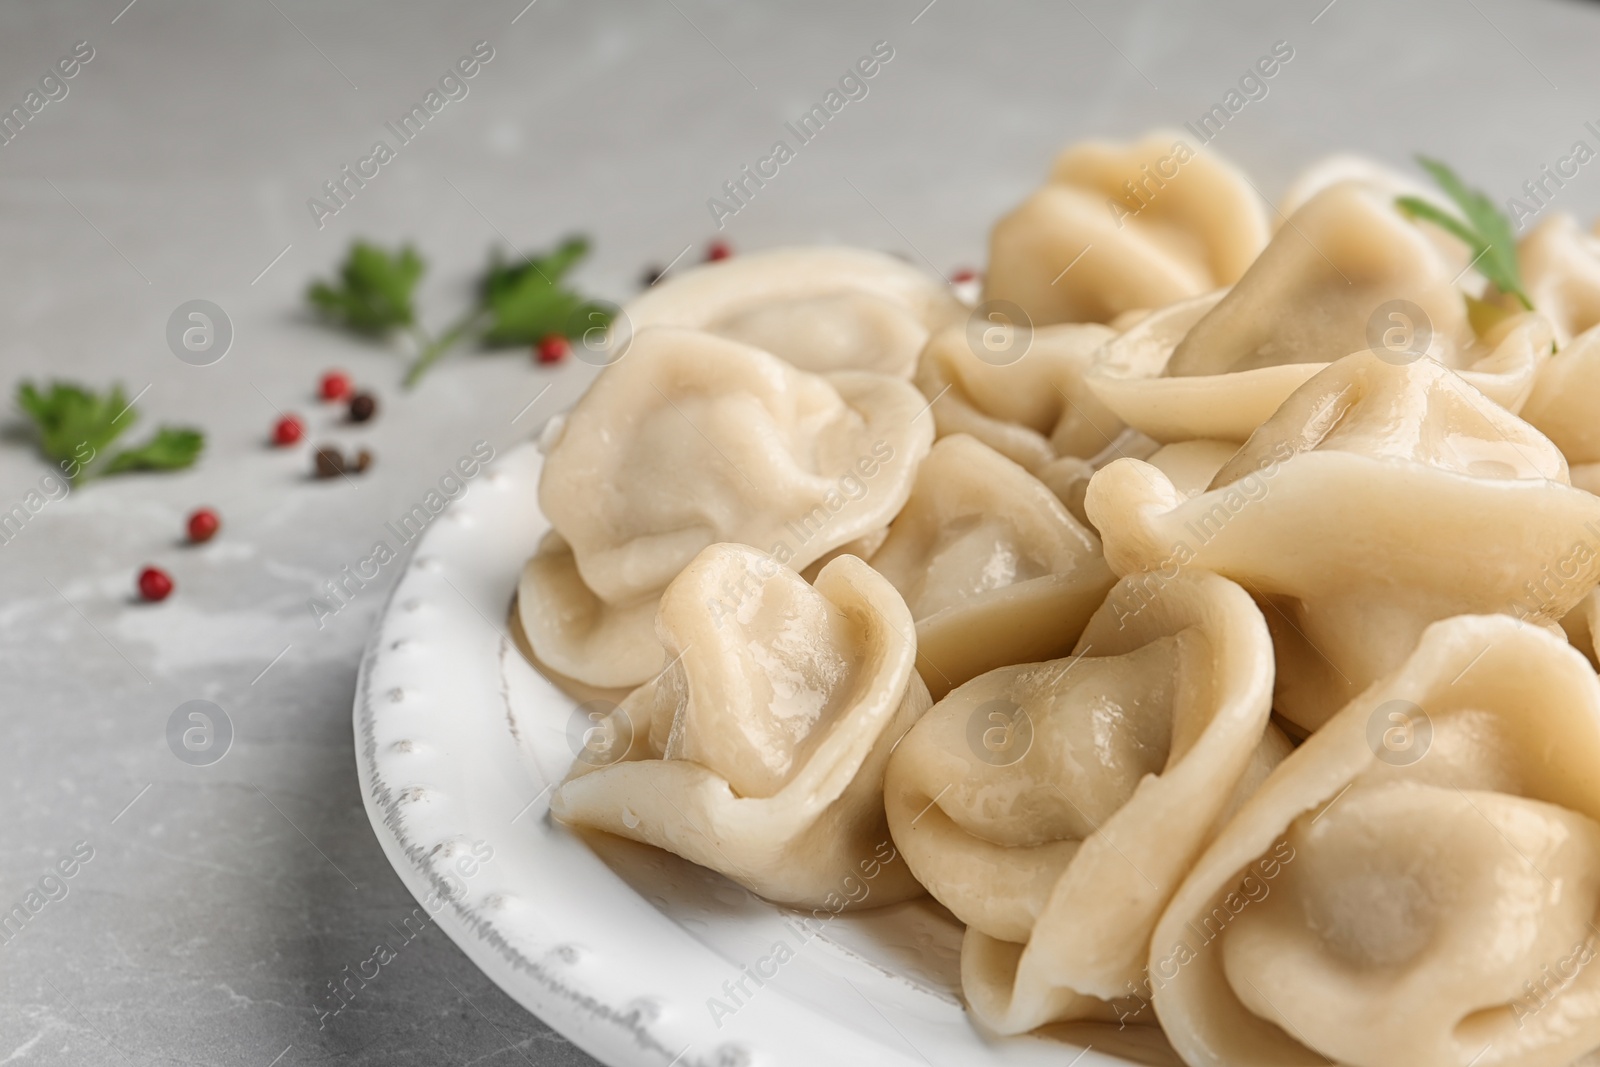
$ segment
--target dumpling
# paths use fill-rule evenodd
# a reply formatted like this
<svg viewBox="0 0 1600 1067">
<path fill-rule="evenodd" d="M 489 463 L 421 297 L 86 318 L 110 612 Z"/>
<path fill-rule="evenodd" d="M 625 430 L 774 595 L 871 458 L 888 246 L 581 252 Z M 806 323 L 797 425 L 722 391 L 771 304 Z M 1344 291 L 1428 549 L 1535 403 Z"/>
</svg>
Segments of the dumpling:
<svg viewBox="0 0 1600 1067">
<path fill-rule="evenodd" d="M 944 698 L 907 734 L 891 758 L 884 788 L 889 823 L 900 853 L 932 895 L 968 925 L 962 949 L 962 987 L 970 1009 L 986 1026 L 1003 1034 L 1020 1033 L 1055 1020 L 1119 1017 L 1111 1002 L 1138 988 L 1152 930 L 1168 901 L 1221 821 L 1288 751 L 1288 742 L 1269 722 L 1273 670 L 1271 642 L 1262 615 L 1243 589 L 1215 575 L 1185 571 L 1132 619 L 1103 608 L 1091 621 L 1073 658 L 1002 668 L 976 678 Z"/>
<path fill-rule="evenodd" d="M 887 254 L 862 249 L 823 246 L 778 249 L 739 256 L 690 269 L 655 285 L 624 307 L 624 318 L 635 333 L 658 325 L 700 329 L 771 352 L 803 370 L 818 373 L 847 370 L 870 371 L 908 378 L 931 332 L 965 317 L 967 311 L 945 283 Z"/>
<path fill-rule="evenodd" d="M 823 568 L 814 586 L 770 557 L 746 546 L 719 543 L 701 552 L 662 595 L 657 627 L 673 659 L 665 673 L 630 694 L 598 728 L 606 744 L 585 750 L 553 797 L 551 812 L 564 823 L 606 832 L 660 847 L 720 872 L 768 900 L 799 907 L 878 906 L 922 892 L 891 844 L 882 806 L 882 775 L 892 747 L 931 703 L 916 671 L 911 615 L 891 585 L 856 557 L 842 556 Z"/>
<path fill-rule="evenodd" d="M 1107 561 L 1118 574 L 1143 573 L 1149 586 L 1121 610 L 1134 611 L 1145 598 L 1160 599 L 1162 578 L 1191 566 L 1216 571 L 1244 584 L 1264 606 L 1277 650 L 1277 711 L 1305 730 L 1316 729 L 1337 709 L 1401 661 L 1429 622 L 1461 613 L 1505 612 L 1546 624 L 1560 620 L 1600 579 L 1593 524 L 1600 523 L 1600 498 L 1569 487 L 1566 463 L 1551 442 L 1429 358 L 1399 367 L 1364 352 L 1336 362 L 1297 390 L 1216 475 L 1206 493 L 1186 498 L 1161 471 L 1147 463 L 1118 460 L 1094 475 L 1085 504 L 1103 538 Z"/>
<path fill-rule="evenodd" d="M 921 396 L 907 381 L 862 371 L 813 376 L 759 349 L 695 330 L 658 326 L 637 334 L 622 360 L 606 368 L 550 441 L 539 488 L 540 505 L 561 540 L 529 565 L 518 602 L 525 631 L 539 659 L 565 674 L 595 686 L 640 685 L 665 663 L 658 646 L 645 648 L 637 640 L 651 601 L 705 546 L 722 541 L 759 546 L 790 567 L 802 568 L 840 546 L 883 529 L 908 497 L 915 469 L 931 444 L 933 428 Z"/>
<path fill-rule="evenodd" d="M 1042 660 L 1067 654 L 1115 579 L 1103 559 L 1098 538 L 1080 525 L 1048 488 L 1008 459 L 973 438 L 960 434 L 939 439 L 920 468 L 909 500 L 870 562 L 904 597 L 916 623 L 919 671 L 935 699 L 979 674 L 1002 665 Z"/>
<path fill-rule="evenodd" d="M 1535 308 L 1551 321 L 1558 344 L 1563 347 L 1573 338 L 1600 324 L 1600 239 L 1584 232 L 1570 215 L 1556 214 L 1539 224 L 1518 244 L 1517 255 L 1524 286 Z"/>
<path fill-rule="evenodd" d="M 1125 311 L 1159 307 L 1235 282 L 1267 242 L 1268 231 L 1263 207 L 1245 177 L 1211 152 L 1195 152 L 1179 134 L 1158 132 L 1132 143 L 1088 142 L 1070 147 L 1057 158 L 1048 182 L 993 228 L 985 287 L 985 300 L 1003 300 L 1020 306 L 1035 326 L 1066 322 L 1109 322 Z"/>
<path fill-rule="evenodd" d="M 1521 416 L 1550 438 L 1560 449 L 1571 466 L 1571 483 L 1592 492 L 1600 492 L 1600 327 L 1592 327 L 1567 343 L 1541 367 Z"/>
<path fill-rule="evenodd" d="M 996 321 L 949 327 L 934 336 L 922 354 L 915 381 L 932 406 L 938 434 L 968 433 L 1033 472 L 1061 456 L 1088 458 L 1103 450 L 1123 428 L 1123 423 L 1086 387 L 1086 374 L 1099 349 L 1117 333 L 1111 328 L 1095 324 L 1067 324 L 1031 329 L 998 315 Z"/>
<path fill-rule="evenodd" d="M 1319 192 L 1280 229 L 1241 281 L 1225 294 L 1213 293 L 1161 309 L 1106 345 L 1087 382 L 1101 401 L 1126 423 L 1163 442 L 1202 438 L 1242 441 L 1292 392 L 1330 362 L 1357 351 L 1372 351 L 1400 364 L 1427 354 L 1445 363 L 1507 410 L 1517 411 L 1532 390 L 1535 373 L 1549 350 L 1549 323 L 1536 313 L 1510 315 L 1478 337 L 1468 318 L 1464 296 L 1453 280 L 1461 271 L 1440 250 L 1434 239 L 1395 210 L 1391 195 L 1356 183 L 1342 183 Z"/>
<path fill-rule="evenodd" d="M 1398 672 L 1361 694 L 1285 760 L 1225 828 L 1182 885 L 1153 934 L 1146 991 L 1173 1045 L 1190 1067 L 1274 1067 L 1329 1062 L 1375 1067 L 1561 1067 L 1600 1044 L 1600 968 L 1590 965 L 1595 956 L 1600 887 L 1600 686 L 1585 660 L 1550 633 L 1504 616 L 1466 616 L 1432 624 Z"/>
</svg>

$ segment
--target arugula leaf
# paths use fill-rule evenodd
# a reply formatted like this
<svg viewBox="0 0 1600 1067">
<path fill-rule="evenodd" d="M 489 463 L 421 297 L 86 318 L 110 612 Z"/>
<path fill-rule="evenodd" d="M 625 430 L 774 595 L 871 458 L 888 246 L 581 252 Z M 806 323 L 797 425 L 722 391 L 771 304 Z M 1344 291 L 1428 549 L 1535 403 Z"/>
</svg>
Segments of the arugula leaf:
<svg viewBox="0 0 1600 1067">
<path fill-rule="evenodd" d="M 489 316 L 489 324 L 480 341 L 488 348 L 517 347 L 533 344 L 552 333 L 569 337 L 581 336 L 585 329 L 608 323 L 611 316 L 606 308 L 561 285 L 564 275 L 588 253 L 588 241 L 581 237 L 570 237 L 550 253 L 525 259 L 522 263 L 507 264 L 496 251 L 479 284 L 480 301 Z"/>
<path fill-rule="evenodd" d="M 1472 249 L 1478 270 L 1500 291 L 1516 297 L 1526 309 L 1532 310 L 1533 306 L 1522 285 L 1514 235 L 1510 222 L 1481 191 L 1471 189 L 1444 163 L 1418 155 L 1418 160 L 1465 216 L 1465 222 L 1418 197 L 1399 197 L 1396 205 L 1410 217 L 1423 219 L 1440 226 L 1460 239 Z"/>
<path fill-rule="evenodd" d="M 185 468 L 193 464 L 201 453 L 204 443 L 203 435 L 195 429 L 162 426 L 152 439 L 137 448 L 121 451 L 110 460 L 103 473 L 112 474 L 143 470 L 173 470 Z"/>
<path fill-rule="evenodd" d="M 89 475 L 92 463 L 139 417 L 118 384 L 101 395 L 74 383 L 56 381 L 44 392 L 29 381 L 19 384 L 16 403 L 34 422 L 41 452 L 60 467 L 71 482 L 76 483 Z M 178 469 L 193 464 L 203 445 L 203 435 L 194 429 L 162 427 L 151 440 L 136 448 L 120 452 L 95 472 L 110 474 L 149 469 Z"/>
<path fill-rule="evenodd" d="M 307 299 L 324 317 L 354 332 L 381 338 L 398 328 L 413 328 L 417 320 L 412 295 L 426 268 L 422 258 L 407 244 L 394 253 L 357 239 L 352 245 L 335 282 L 317 280 L 308 288 Z"/>
</svg>

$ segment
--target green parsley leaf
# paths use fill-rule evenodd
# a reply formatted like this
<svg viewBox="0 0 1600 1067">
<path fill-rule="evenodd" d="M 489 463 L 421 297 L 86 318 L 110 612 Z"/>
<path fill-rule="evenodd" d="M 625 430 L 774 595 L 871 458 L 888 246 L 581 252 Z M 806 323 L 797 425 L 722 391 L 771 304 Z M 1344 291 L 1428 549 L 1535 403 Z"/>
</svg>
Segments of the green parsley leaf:
<svg viewBox="0 0 1600 1067">
<path fill-rule="evenodd" d="M 527 346 L 553 334 L 574 338 L 581 337 L 586 329 L 610 323 L 610 310 L 561 285 L 565 275 L 589 252 L 587 239 L 572 236 L 551 252 L 508 264 L 496 252 L 479 283 L 480 301 L 490 321 L 480 340 L 490 348 Z"/>
<path fill-rule="evenodd" d="M 403 246 L 395 253 L 357 239 L 353 244 L 334 282 L 317 280 L 308 288 L 307 299 L 324 317 L 354 332 L 381 338 L 398 328 L 412 328 L 416 322 L 413 293 L 426 268 L 422 259 L 411 246 Z"/>
<path fill-rule="evenodd" d="M 1465 222 L 1418 197 L 1399 197 L 1396 205 L 1409 216 L 1433 222 L 1459 238 L 1473 250 L 1476 267 L 1500 291 L 1516 297 L 1528 311 L 1534 308 L 1522 285 L 1513 230 L 1510 222 L 1483 192 L 1469 188 L 1446 164 L 1420 156 L 1418 160 L 1465 216 Z"/>
<path fill-rule="evenodd" d="M 175 470 L 191 466 L 199 456 L 204 446 L 204 436 L 194 429 L 162 426 L 150 441 L 136 448 L 119 452 L 109 462 L 103 473 L 112 474 L 143 470 Z"/>
<path fill-rule="evenodd" d="M 18 388 L 17 404 L 34 421 L 40 449 L 48 459 L 74 471 L 69 477 L 73 482 L 82 476 L 83 468 L 137 419 L 137 413 L 130 408 L 120 385 L 113 386 L 107 394 L 100 396 L 76 384 L 56 381 L 43 392 L 31 382 L 23 382 Z"/>
<path fill-rule="evenodd" d="M 127 400 L 120 385 L 113 385 L 103 396 L 74 383 L 56 381 L 43 391 L 30 382 L 22 382 L 17 391 L 17 404 L 34 422 L 41 452 L 60 467 L 74 484 L 88 476 L 94 463 L 123 432 L 137 421 L 138 414 Z M 176 469 L 192 465 L 203 447 L 203 436 L 195 429 L 162 427 L 151 440 L 136 448 L 120 452 L 108 462 L 94 468 L 94 473 L 112 474 L 135 470 Z"/>
</svg>

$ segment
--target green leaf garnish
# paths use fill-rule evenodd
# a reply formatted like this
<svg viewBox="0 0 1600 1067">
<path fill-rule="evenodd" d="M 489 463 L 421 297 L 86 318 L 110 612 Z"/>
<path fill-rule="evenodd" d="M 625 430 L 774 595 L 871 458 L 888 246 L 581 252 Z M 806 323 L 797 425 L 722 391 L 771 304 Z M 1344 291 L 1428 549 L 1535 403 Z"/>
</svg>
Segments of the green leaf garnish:
<svg viewBox="0 0 1600 1067">
<path fill-rule="evenodd" d="M 354 332 L 369 336 L 382 337 L 397 329 L 414 327 L 417 320 L 412 296 L 425 270 L 425 263 L 413 248 L 404 245 L 395 253 L 357 239 L 353 244 L 334 282 L 317 280 L 308 288 L 307 299 L 327 319 Z"/>
<path fill-rule="evenodd" d="M 33 420 L 41 452 L 59 466 L 73 484 L 93 474 L 113 474 L 136 470 L 173 470 L 193 465 L 203 447 L 203 435 L 194 429 L 163 427 L 145 444 L 119 453 L 104 464 L 93 466 L 106 450 L 139 416 L 128 402 L 120 385 L 113 385 L 105 394 L 98 394 L 77 384 L 57 381 L 43 391 L 30 382 L 20 383 L 16 398 L 18 406 Z"/>
<path fill-rule="evenodd" d="M 512 262 L 495 253 L 477 283 L 477 303 L 435 339 L 421 326 L 412 297 L 426 266 L 420 256 L 407 245 L 392 253 L 362 240 L 354 242 L 334 282 L 316 280 L 307 291 L 307 299 L 324 318 L 354 332 L 379 338 L 403 328 L 413 335 L 419 349 L 403 380 L 411 386 L 443 355 L 469 335 L 489 349 L 532 345 L 553 333 L 578 340 L 588 331 L 608 325 L 612 316 L 609 307 L 589 299 L 562 284 L 565 276 L 590 250 L 584 237 L 570 237 L 550 252 Z"/>
<path fill-rule="evenodd" d="M 193 464 L 203 449 L 204 439 L 201 433 L 193 429 L 168 427 L 160 428 L 151 440 L 136 448 L 119 452 L 107 464 L 104 473 L 111 474 L 143 470 L 173 470 L 185 468 Z"/>
<path fill-rule="evenodd" d="M 1408 196 L 1397 198 L 1397 206 L 1409 216 L 1432 222 L 1456 236 L 1472 249 L 1477 269 L 1500 291 L 1516 297 L 1526 309 L 1533 310 L 1532 303 L 1522 286 L 1514 235 L 1510 222 L 1483 192 L 1469 188 L 1445 163 L 1419 156 L 1418 160 L 1466 217 L 1463 221 L 1423 199 Z"/>
<path fill-rule="evenodd" d="M 576 338 L 589 328 L 610 323 L 609 310 L 561 284 L 566 273 L 588 253 L 588 243 L 583 237 L 571 237 L 549 254 L 529 258 L 519 263 L 506 263 L 496 252 L 479 283 L 480 300 L 489 317 L 489 324 L 481 339 L 485 347 L 497 348 L 531 345 L 552 334 Z"/>
</svg>

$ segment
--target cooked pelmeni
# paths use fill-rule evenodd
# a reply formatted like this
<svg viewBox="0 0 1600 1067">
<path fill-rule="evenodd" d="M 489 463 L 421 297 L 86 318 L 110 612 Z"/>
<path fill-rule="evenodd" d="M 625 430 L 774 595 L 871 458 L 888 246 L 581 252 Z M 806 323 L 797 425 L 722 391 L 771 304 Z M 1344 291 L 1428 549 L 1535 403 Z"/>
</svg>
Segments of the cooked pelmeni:
<svg viewBox="0 0 1600 1067">
<path fill-rule="evenodd" d="M 811 373 L 858 369 L 909 378 L 930 332 L 963 318 L 967 312 L 943 281 L 891 256 L 863 249 L 822 246 L 778 249 L 734 257 L 690 269 L 656 284 L 624 307 L 625 319 L 635 332 L 661 325 L 700 329 L 762 348 Z"/>
<path fill-rule="evenodd" d="M 1003 665 L 1047 659 L 1067 654 L 1115 580 L 1101 554 L 1099 540 L 1076 521 L 1053 493 L 1024 469 L 972 437 L 960 434 L 940 439 L 919 468 L 911 496 L 870 562 L 904 597 L 916 623 L 919 671 L 935 699 L 983 672 Z"/>
<path fill-rule="evenodd" d="M 1570 487 L 1564 458 L 1549 440 L 1429 358 L 1399 367 L 1362 352 L 1331 365 L 1294 393 L 1215 476 L 1208 491 L 1189 499 L 1151 464 L 1118 460 L 1097 473 L 1089 485 L 1085 507 L 1102 535 L 1107 560 L 1117 574 L 1144 573 L 1147 585 L 1124 612 L 1160 595 L 1164 576 L 1190 566 L 1212 570 L 1244 583 L 1265 605 L 1277 652 L 1277 711 L 1304 729 L 1316 729 L 1338 708 L 1401 661 L 1429 622 L 1464 613 L 1513 612 L 1542 624 L 1561 619 L 1600 579 L 1600 556 L 1590 547 L 1600 531 L 1600 498 Z"/>
<path fill-rule="evenodd" d="M 1051 490 L 1079 523 L 1093 531 L 1093 527 L 1086 514 L 1083 505 L 1088 482 L 1097 470 L 1119 458 L 1148 459 L 1162 447 L 1158 442 L 1132 429 L 1124 428 L 1103 450 L 1088 459 L 1067 456 L 1059 457 L 1034 471 L 1035 476 Z"/>
<path fill-rule="evenodd" d="M 929 892 L 968 925 L 962 951 L 962 988 L 971 1009 L 989 1028 L 1010 1035 L 1063 1019 L 1114 1017 L 1111 1001 L 1136 987 L 1158 916 L 1221 821 L 1288 751 L 1288 742 L 1268 722 L 1273 671 L 1271 641 L 1260 611 L 1242 589 L 1217 575 L 1188 571 L 1173 578 L 1159 597 L 1130 619 L 1104 608 L 1090 621 L 1073 658 L 1001 668 L 964 684 L 940 702 L 906 735 L 890 760 L 884 795 L 890 826 L 902 856 Z"/>
<path fill-rule="evenodd" d="M 599 598 L 584 582 L 577 570 L 570 547 L 553 530 L 542 540 L 538 551 L 525 564 L 518 587 L 517 610 L 523 633 L 540 663 L 560 674 L 599 687 L 633 687 L 661 669 L 666 661 L 654 629 L 659 594 L 653 593 L 615 606 Z"/>
<path fill-rule="evenodd" d="M 1196 496 L 1208 489 L 1216 475 L 1238 451 L 1239 445 L 1233 442 L 1201 439 L 1165 445 L 1150 455 L 1146 461 L 1161 471 L 1178 491 L 1190 497 Z"/>
<path fill-rule="evenodd" d="M 1189 874 L 1154 932 L 1148 967 L 1156 1014 L 1190 1067 L 1277 1067 L 1328 1062 L 1375 1067 L 1562 1067 L 1600 1044 L 1600 967 L 1594 966 L 1600 890 L 1600 686 L 1591 667 L 1555 635 L 1504 616 L 1464 616 L 1432 624 L 1398 671 L 1359 695 L 1286 759 L 1237 813 Z"/>
<path fill-rule="evenodd" d="M 1397 363 L 1427 354 L 1439 359 L 1507 410 L 1516 411 L 1527 398 L 1549 347 L 1549 325 L 1539 314 L 1510 315 L 1479 338 L 1468 319 L 1464 297 L 1453 281 L 1459 272 L 1426 232 L 1397 212 L 1391 196 L 1358 183 L 1342 183 L 1319 191 L 1276 235 L 1240 282 L 1224 294 L 1212 294 L 1160 310 L 1105 346 L 1088 379 L 1089 387 L 1120 419 L 1164 443 L 1199 438 L 1244 441 L 1288 395 L 1332 361 L 1356 351 L 1375 351 Z"/>
<path fill-rule="evenodd" d="M 967 433 L 1034 472 L 1061 456 L 1090 457 L 1101 451 L 1124 427 L 1085 385 L 1087 371 L 1101 347 L 1117 334 L 1111 328 L 1095 324 L 1068 324 L 1032 329 L 1013 323 L 997 313 L 998 321 L 951 326 L 934 336 L 922 354 L 915 381 L 932 406 L 938 434 Z"/>
<path fill-rule="evenodd" d="M 891 748 L 931 703 L 914 669 L 915 644 L 910 613 L 892 585 L 854 556 L 839 557 L 823 569 L 813 587 L 773 558 L 742 545 L 718 544 L 701 552 L 663 594 L 656 627 L 672 659 L 665 673 L 630 694 L 594 733 L 604 742 L 583 751 L 551 802 L 557 819 L 663 848 L 723 874 L 768 900 L 800 907 L 878 906 L 921 893 L 904 863 L 895 862 L 882 804 L 882 776 Z"/>
<path fill-rule="evenodd" d="M 1600 647 L 1596 643 L 1596 638 L 1600 636 L 1600 589 L 1591 592 L 1560 620 L 1560 624 L 1570 643 L 1595 665 L 1600 666 Z"/>
<path fill-rule="evenodd" d="M 1593 483 L 1592 472 L 1584 471 L 1589 477 L 1580 477 L 1580 469 L 1600 464 L 1600 351 L 1600 327 L 1593 327 L 1566 343 L 1540 369 L 1530 397 L 1521 412 L 1522 417 L 1545 434 L 1559 447 L 1573 469 L 1573 482 L 1589 489 Z"/>
<path fill-rule="evenodd" d="M 1279 199 L 1274 225 L 1275 229 L 1282 227 L 1284 219 L 1293 215 L 1318 194 L 1335 185 L 1354 182 L 1379 191 L 1390 197 L 1413 196 L 1434 202 L 1447 209 L 1432 189 L 1411 177 L 1367 157 L 1350 154 L 1334 154 L 1314 162 L 1299 173 Z"/>
<path fill-rule="evenodd" d="M 1158 307 L 1226 285 L 1238 279 L 1265 244 L 1268 234 L 1264 211 L 1245 177 L 1211 152 L 1196 153 L 1179 134 L 1159 132 L 1133 143 L 1086 142 L 1067 149 L 1057 158 L 1048 182 L 994 227 L 984 297 L 1018 304 L 1036 325 L 1070 322 L 1108 322 L 1126 311 Z"/>
<path fill-rule="evenodd" d="M 1540 223 L 1518 243 L 1517 256 L 1524 287 L 1536 309 L 1551 321 L 1558 344 L 1563 347 L 1573 338 L 1600 324 L 1600 239 L 1583 231 L 1575 219 L 1565 214 L 1556 214 Z"/>
<path fill-rule="evenodd" d="M 915 467 L 932 441 L 930 420 L 916 417 L 926 404 L 913 386 L 885 375 L 855 372 L 814 376 L 760 350 L 696 330 L 660 327 L 638 333 L 623 360 L 607 368 L 573 409 L 548 453 L 540 485 L 541 508 L 569 544 L 586 584 L 608 602 L 621 603 L 662 587 L 706 545 L 726 540 L 767 547 L 788 539 L 791 565 L 803 566 L 835 547 L 885 525 L 905 500 Z"/>
</svg>

